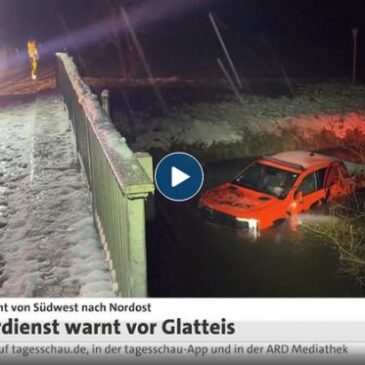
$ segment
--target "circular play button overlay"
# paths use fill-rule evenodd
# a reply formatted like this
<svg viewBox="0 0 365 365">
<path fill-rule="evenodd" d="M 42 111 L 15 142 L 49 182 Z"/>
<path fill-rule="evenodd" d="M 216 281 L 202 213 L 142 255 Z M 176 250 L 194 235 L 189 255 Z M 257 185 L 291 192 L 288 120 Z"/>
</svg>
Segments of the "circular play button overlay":
<svg viewBox="0 0 365 365">
<path fill-rule="evenodd" d="M 155 177 L 156 187 L 163 196 L 170 200 L 179 202 L 188 200 L 195 196 L 200 190 L 203 184 L 204 178 L 203 168 L 198 160 L 190 154 L 182 152 L 176 152 L 167 155 L 162 159 L 161 159 L 156 168 L 155 173 Z"/>
</svg>

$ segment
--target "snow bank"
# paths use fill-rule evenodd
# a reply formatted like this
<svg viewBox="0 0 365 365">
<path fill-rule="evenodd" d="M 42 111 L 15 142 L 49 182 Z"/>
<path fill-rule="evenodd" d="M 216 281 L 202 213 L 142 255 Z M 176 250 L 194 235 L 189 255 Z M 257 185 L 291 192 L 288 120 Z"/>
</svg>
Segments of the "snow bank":
<svg viewBox="0 0 365 365">
<path fill-rule="evenodd" d="M 242 145 L 242 151 L 249 151 L 255 148 L 269 150 L 272 143 L 273 152 L 277 152 L 278 145 L 277 140 L 282 139 L 279 144 L 280 148 L 305 148 L 336 144 L 340 144 L 343 140 L 356 136 L 357 142 L 365 141 L 365 88 L 361 86 L 354 87 L 343 84 L 300 85 L 294 98 L 284 97 L 273 98 L 254 95 L 243 95 L 244 105 L 240 105 L 234 100 L 211 103 L 201 103 L 172 108 L 172 112 L 166 117 L 151 117 L 146 114 L 140 113 L 132 119 L 120 110 L 115 111 L 116 118 L 115 122 L 128 137 L 134 150 L 149 150 L 156 148 L 166 151 L 179 147 L 188 148 L 199 146 L 203 149 L 217 146 Z"/>
</svg>

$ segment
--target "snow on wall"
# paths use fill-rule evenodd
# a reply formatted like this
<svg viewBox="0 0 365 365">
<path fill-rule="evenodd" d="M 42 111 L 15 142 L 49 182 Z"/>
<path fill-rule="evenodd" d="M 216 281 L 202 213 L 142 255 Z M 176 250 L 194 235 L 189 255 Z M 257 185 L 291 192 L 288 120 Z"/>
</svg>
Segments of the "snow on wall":
<svg viewBox="0 0 365 365">
<path fill-rule="evenodd" d="M 128 146 L 125 139 L 119 133 L 103 110 L 95 95 L 81 78 L 76 66 L 71 57 L 63 53 L 57 53 L 57 57 L 61 60 L 63 64 L 79 102 L 82 106 L 92 127 L 96 137 L 104 151 L 107 158 L 121 187 L 124 188 L 130 185 L 140 185 L 144 184 L 147 188 L 147 192 L 153 192 L 153 187 L 151 181 L 135 157 L 133 152 Z"/>
</svg>

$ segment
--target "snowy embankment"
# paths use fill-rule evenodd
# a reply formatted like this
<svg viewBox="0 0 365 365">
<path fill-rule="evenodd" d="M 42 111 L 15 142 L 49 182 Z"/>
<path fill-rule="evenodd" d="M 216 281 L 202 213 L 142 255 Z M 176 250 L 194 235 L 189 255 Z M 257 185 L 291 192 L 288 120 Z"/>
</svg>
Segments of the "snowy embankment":
<svg viewBox="0 0 365 365">
<path fill-rule="evenodd" d="M 337 147 L 355 142 L 365 142 L 365 87 L 354 87 L 344 84 L 314 84 L 297 87 L 295 98 L 279 97 L 273 98 L 254 95 L 243 95 L 244 104 L 240 105 L 236 100 L 208 103 L 186 104 L 181 107 L 171 108 L 169 115 L 162 117 L 151 117 L 142 113 L 136 114 L 131 118 L 123 113 L 116 113 L 117 117 L 116 124 L 120 126 L 121 131 L 128 136 L 128 142 L 134 150 L 157 150 L 168 151 L 180 148 L 204 153 L 219 157 L 238 157 L 266 153 L 272 153 L 286 149 L 309 148 L 313 149 Z"/>
<path fill-rule="evenodd" d="M 69 127 L 67 114 L 58 95 L 39 95 L 36 101 L 19 101 L 2 105 L 0 112 L 0 296 L 37 296 L 41 297 L 76 296 L 113 296 L 112 286 L 108 269 L 93 221 L 87 188 L 77 164 L 73 141 L 72 133 Z"/>
</svg>

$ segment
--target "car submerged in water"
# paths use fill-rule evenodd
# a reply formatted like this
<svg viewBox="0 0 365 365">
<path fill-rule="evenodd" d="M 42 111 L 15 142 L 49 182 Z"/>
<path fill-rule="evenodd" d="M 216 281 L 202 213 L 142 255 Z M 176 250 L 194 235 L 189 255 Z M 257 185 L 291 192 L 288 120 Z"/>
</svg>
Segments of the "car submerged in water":
<svg viewBox="0 0 365 365">
<path fill-rule="evenodd" d="M 199 202 L 200 211 L 204 217 L 225 223 L 236 228 L 247 229 L 257 235 L 260 231 L 283 222 L 288 219 L 330 200 L 334 200 L 350 195 L 355 190 L 365 187 L 363 165 L 357 165 L 340 160 L 336 158 L 317 153 L 304 151 L 292 151 L 276 154 L 269 157 L 263 157 L 252 163 L 236 176 L 231 182 L 220 185 L 203 193 Z"/>
</svg>

